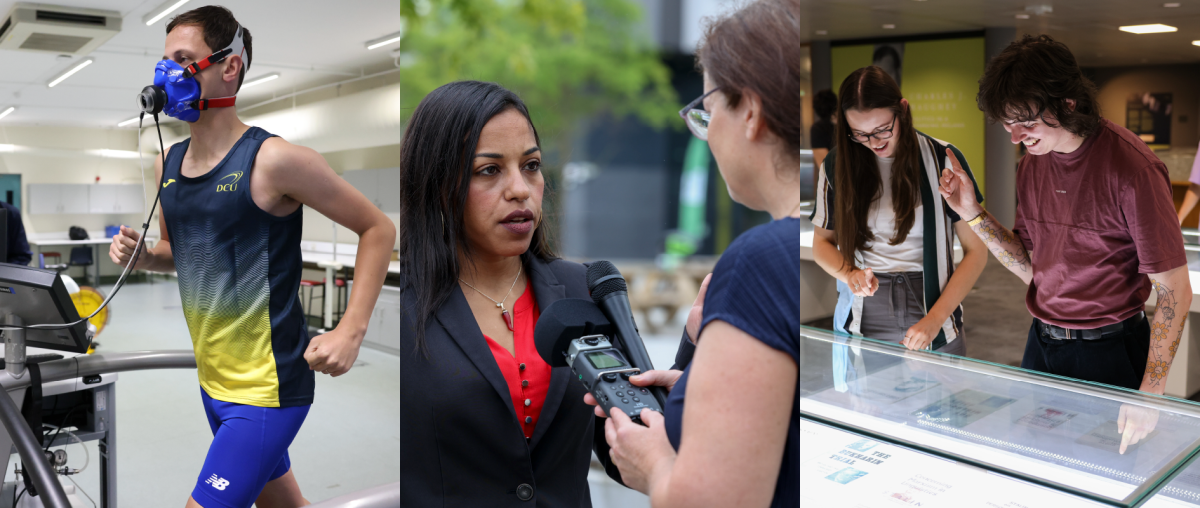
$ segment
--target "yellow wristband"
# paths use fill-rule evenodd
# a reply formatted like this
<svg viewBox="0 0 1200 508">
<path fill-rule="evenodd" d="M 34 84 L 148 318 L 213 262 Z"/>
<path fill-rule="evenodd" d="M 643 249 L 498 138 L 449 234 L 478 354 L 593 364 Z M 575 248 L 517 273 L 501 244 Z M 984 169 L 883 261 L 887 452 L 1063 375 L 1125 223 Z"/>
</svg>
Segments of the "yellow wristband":
<svg viewBox="0 0 1200 508">
<path fill-rule="evenodd" d="M 967 221 L 969 227 L 974 227 L 980 223 L 986 218 L 987 214 L 986 209 L 979 214 L 975 217 Z"/>
</svg>

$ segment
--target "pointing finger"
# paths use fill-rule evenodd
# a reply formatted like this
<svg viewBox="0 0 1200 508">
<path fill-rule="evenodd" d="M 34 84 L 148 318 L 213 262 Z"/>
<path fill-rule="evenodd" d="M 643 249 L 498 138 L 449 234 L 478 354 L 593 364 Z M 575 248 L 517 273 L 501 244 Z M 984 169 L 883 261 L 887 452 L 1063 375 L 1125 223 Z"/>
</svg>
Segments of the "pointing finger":
<svg viewBox="0 0 1200 508">
<path fill-rule="evenodd" d="M 946 149 L 947 157 L 947 161 L 951 163 L 953 170 L 956 174 L 963 171 L 962 167 L 957 157 L 950 148 Z"/>
</svg>

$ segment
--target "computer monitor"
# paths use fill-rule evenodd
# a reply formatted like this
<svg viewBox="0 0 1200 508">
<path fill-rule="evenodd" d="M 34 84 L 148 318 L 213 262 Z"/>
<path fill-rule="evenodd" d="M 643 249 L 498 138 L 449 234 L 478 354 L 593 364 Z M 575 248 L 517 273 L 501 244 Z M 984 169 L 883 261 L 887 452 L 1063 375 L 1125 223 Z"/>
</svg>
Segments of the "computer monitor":
<svg viewBox="0 0 1200 508">
<path fill-rule="evenodd" d="M 4 263 L 0 263 L 0 323 L 4 323 L 7 315 L 14 315 L 20 318 L 23 325 L 46 324 L 63 324 L 78 321 L 80 317 L 61 279 L 55 271 Z M 90 340 L 87 333 L 87 321 L 68 328 L 44 330 L 40 329 L 26 329 L 25 342 L 27 346 L 55 350 L 82 353 L 87 351 Z"/>
</svg>

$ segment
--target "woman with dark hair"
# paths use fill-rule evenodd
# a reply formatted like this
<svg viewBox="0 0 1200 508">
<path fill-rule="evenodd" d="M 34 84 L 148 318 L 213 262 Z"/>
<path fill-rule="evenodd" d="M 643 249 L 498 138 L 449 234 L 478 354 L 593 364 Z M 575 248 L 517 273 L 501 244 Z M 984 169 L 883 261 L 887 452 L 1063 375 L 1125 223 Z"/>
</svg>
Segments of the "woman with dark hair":
<svg viewBox="0 0 1200 508">
<path fill-rule="evenodd" d="M 826 158 L 818 180 L 817 204 L 811 218 L 815 228 L 813 251 L 817 264 L 838 280 L 839 300 L 835 310 L 835 329 L 904 345 L 911 349 L 931 349 L 965 356 L 961 303 L 986 265 L 987 250 L 965 221 L 948 206 L 937 189 L 941 169 L 956 161 L 970 174 L 963 155 L 951 145 L 915 130 L 910 108 L 893 79 L 882 68 L 871 66 L 855 70 L 841 85 L 836 152 Z M 964 251 L 961 263 L 956 270 L 952 255 L 956 233 Z M 973 198 L 983 201 L 972 175 Z"/>
<path fill-rule="evenodd" d="M 407 506 L 503 506 L 590 507 L 587 477 L 593 444 L 602 460 L 609 458 L 601 429 L 583 401 L 584 387 L 573 380 L 568 367 L 552 368 L 537 353 L 532 335 L 541 309 L 562 298 L 589 298 L 584 266 L 557 259 L 548 244 L 542 205 L 544 190 L 539 139 L 523 102 L 513 93 L 493 83 L 462 81 L 440 86 L 421 101 L 410 119 L 401 146 L 401 221 L 400 225 L 402 390 L 401 395 L 402 505 Z"/>
<path fill-rule="evenodd" d="M 799 507 L 799 361 L 800 171 L 800 152 L 803 143 L 802 98 L 797 92 L 806 74 L 801 47 L 793 42 L 802 38 L 798 2 L 791 0 L 764 0 L 752 4 L 709 25 L 697 58 L 703 72 L 705 94 L 680 111 L 692 133 L 708 142 L 732 198 L 747 207 L 769 212 L 773 221 L 744 232 L 727 248 L 714 269 L 703 300 L 702 318 L 692 360 L 683 371 L 654 371 L 630 378 L 636 385 L 662 385 L 671 389 L 662 415 L 644 410 L 640 416 L 647 426 L 636 424 L 626 415 L 616 411 L 605 424 L 606 437 L 625 484 L 650 495 L 653 507 Z M 685 341 L 677 358 L 690 356 L 691 342 Z"/>
</svg>

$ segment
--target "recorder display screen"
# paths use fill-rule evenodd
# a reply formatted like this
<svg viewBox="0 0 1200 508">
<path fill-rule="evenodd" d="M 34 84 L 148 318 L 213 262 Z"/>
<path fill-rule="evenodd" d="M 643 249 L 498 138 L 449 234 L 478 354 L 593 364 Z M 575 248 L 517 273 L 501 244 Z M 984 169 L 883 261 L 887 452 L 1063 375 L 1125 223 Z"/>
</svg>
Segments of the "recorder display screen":
<svg viewBox="0 0 1200 508">
<path fill-rule="evenodd" d="M 592 365 L 598 369 L 607 369 L 628 366 L 620 358 L 606 352 L 598 351 L 586 353 L 586 356 Z"/>
</svg>

